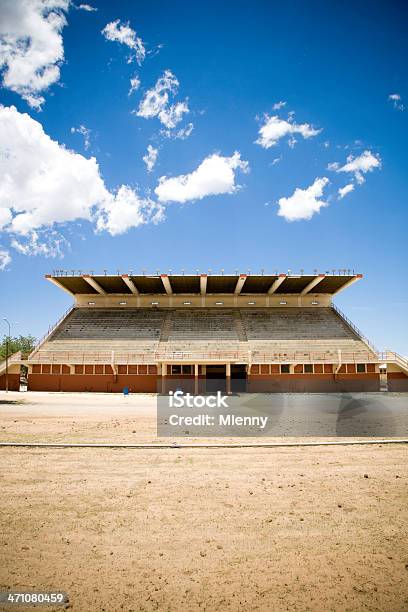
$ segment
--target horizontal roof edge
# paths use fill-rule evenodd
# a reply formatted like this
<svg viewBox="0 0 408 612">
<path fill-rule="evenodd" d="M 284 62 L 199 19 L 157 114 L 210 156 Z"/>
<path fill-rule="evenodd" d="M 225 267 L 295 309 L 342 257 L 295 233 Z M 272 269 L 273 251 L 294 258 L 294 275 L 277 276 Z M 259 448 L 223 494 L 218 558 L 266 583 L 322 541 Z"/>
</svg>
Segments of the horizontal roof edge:
<svg viewBox="0 0 408 612">
<path fill-rule="evenodd" d="M 201 274 L 181 275 L 171 274 L 149 275 L 118 274 L 114 275 L 102 275 L 86 274 L 70 275 L 66 274 L 56 275 L 46 274 L 45 278 L 64 290 L 74 295 L 84 295 L 93 293 L 92 288 L 86 279 L 93 279 L 106 295 L 129 293 L 129 289 L 123 278 L 130 279 L 141 294 L 166 294 L 166 287 L 161 279 L 166 278 L 170 284 L 174 283 L 173 294 L 201 294 L 200 279 L 205 276 L 207 280 L 207 293 L 218 294 L 234 294 L 238 282 L 240 282 L 240 292 L 244 294 L 266 294 L 278 278 L 280 283 L 274 292 L 278 294 L 303 294 L 308 293 L 333 295 L 363 277 L 363 274 L 324 274 L 320 273 L 297 275 L 286 274 L 262 275 L 241 274 L 231 275 L 207 275 Z"/>
</svg>

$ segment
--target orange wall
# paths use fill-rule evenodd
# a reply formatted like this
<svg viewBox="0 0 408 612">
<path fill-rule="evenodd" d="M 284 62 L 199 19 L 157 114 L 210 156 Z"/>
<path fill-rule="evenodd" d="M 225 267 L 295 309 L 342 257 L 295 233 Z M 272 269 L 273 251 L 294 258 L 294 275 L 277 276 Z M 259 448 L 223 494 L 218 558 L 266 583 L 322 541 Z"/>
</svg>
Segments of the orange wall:
<svg viewBox="0 0 408 612">
<path fill-rule="evenodd" d="M 248 392 L 318 392 L 379 391 L 379 375 L 375 373 L 367 374 L 338 374 L 335 379 L 332 374 L 307 374 L 249 375 L 248 380 Z M 131 393 L 144 392 L 150 392 L 155 393 L 161 378 L 156 375 L 88 375 L 68 375 L 30 374 L 28 380 L 28 389 L 35 391 L 59 391 L 122 392 L 124 387 L 128 386 Z M 186 389 L 193 391 L 194 383 L 194 376 L 174 376 L 174 383 L 171 376 L 166 378 L 166 390 L 180 386 L 180 378 L 185 379 Z M 391 385 L 400 386 L 408 385 L 408 377 L 400 378 L 389 374 Z M 17 375 L 9 375 L 10 382 L 12 376 L 18 379 Z M 0 380 L 0 389 L 5 387 L 1 387 L 3 376 Z"/>
<path fill-rule="evenodd" d="M 401 372 L 389 372 L 388 375 L 388 390 L 395 392 L 408 392 L 408 376 Z"/>
<path fill-rule="evenodd" d="M 8 376 L 8 389 L 12 391 L 19 391 L 20 385 L 20 374 L 13 374 L 9 373 Z M 0 376 L 0 390 L 5 390 L 6 386 L 6 376 L 5 374 Z"/>
<path fill-rule="evenodd" d="M 122 392 L 124 387 L 128 387 L 131 392 L 156 392 L 157 384 L 157 375 L 149 375 L 111 375 L 61 375 L 31 374 L 28 378 L 28 389 L 34 391 L 73 391 L 106 392 Z"/>
<path fill-rule="evenodd" d="M 248 391 L 253 392 L 318 392 L 379 391 L 379 374 L 347 374 L 337 375 L 336 380 L 332 374 L 281 374 L 276 376 L 262 375 L 251 375 L 248 379 Z"/>
</svg>

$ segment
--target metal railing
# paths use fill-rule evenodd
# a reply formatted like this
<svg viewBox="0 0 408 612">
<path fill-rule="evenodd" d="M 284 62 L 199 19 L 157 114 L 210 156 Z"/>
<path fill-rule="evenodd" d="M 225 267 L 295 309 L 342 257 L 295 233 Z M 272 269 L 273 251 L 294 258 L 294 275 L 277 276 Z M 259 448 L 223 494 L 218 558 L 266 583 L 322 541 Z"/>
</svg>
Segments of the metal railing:
<svg viewBox="0 0 408 612">
<path fill-rule="evenodd" d="M 8 364 L 8 367 L 13 364 L 21 362 L 23 358 L 22 355 L 22 351 L 18 351 L 8 356 L 7 360 Z M 4 357 L 4 359 L 0 361 L 0 373 L 1 373 L 6 370 L 6 360 Z"/>
<path fill-rule="evenodd" d="M 334 311 L 339 315 L 361 340 L 371 348 L 373 352 L 378 353 L 378 350 L 359 329 L 340 309 L 340 308 L 333 303 L 332 302 L 331 306 Z"/>
<path fill-rule="evenodd" d="M 397 353 L 390 351 L 376 353 L 369 351 L 348 352 L 344 351 L 316 352 L 301 352 L 285 353 L 254 351 L 240 351 L 178 352 L 122 353 L 113 351 L 99 352 L 92 352 L 40 351 L 28 360 L 30 364 L 113 365 L 152 365 L 160 363 L 176 364 L 209 363 L 218 363 L 223 364 L 230 363 L 249 364 L 329 364 L 334 365 L 368 363 L 374 364 L 391 363 L 396 365 L 408 374 L 408 360 Z M 20 357 L 17 353 L 13 355 L 14 361 L 18 362 Z"/>
<path fill-rule="evenodd" d="M 72 364 L 109 364 L 113 363 L 127 365 L 164 362 L 183 363 L 197 362 L 244 363 L 327 363 L 334 364 L 339 362 L 346 363 L 377 363 L 381 361 L 388 361 L 399 362 L 408 368 L 408 362 L 394 353 L 375 353 L 371 351 L 329 351 L 325 352 L 313 351 L 309 352 L 301 351 L 292 352 L 236 351 L 216 351 L 200 352 L 196 351 L 164 352 L 157 351 L 136 353 L 126 353 L 113 351 L 99 352 L 57 351 L 40 351 L 28 359 L 31 364 L 39 363 Z"/>
<path fill-rule="evenodd" d="M 100 352 L 57 351 L 44 351 L 40 350 L 29 358 L 29 363 L 34 364 L 38 363 L 45 364 L 53 363 L 58 364 L 110 364 L 114 363 L 119 364 L 133 364 L 148 363 L 152 364 L 156 362 L 155 353 L 114 353 L 114 361 L 112 358 L 112 351 Z"/>
<path fill-rule="evenodd" d="M 30 355 L 31 356 L 35 354 L 39 349 L 40 347 L 51 334 L 69 314 L 75 309 L 75 305 L 71 305 L 55 323 L 49 326 L 47 332 L 39 339 Z"/>
<path fill-rule="evenodd" d="M 284 363 L 292 364 L 307 363 L 324 363 L 328 364 L 349 363 L 378 363 L 377 355 L 370 351 L 359 351 L 355 352 L 336 350 L 337 351 L 319 352 L 308 352 L 302 351 L 291 353 L 274 353 L 258 352 L 254 351 L 251 356 L 251 363 L 277 364 Z"/>
<path fill-rule="evenodd" d="M 400 367 L 408 372 L 408 360 L 397 353 L 392 351 L 385 351 L 379 354 L 379 361 L 386 363 L 394 363 Z"/>
<path fill-rule="evenodd" d="M 153 364 L 159 362 L 215 361 L 224 362 L 236 361 L 242 359 L 244 363 L 248 362 L 248 352 L 213 351 L 205 352 L 160 352 L 156 351 L 148 352 L 136 352 L 126 353 L 114 351 L 98 352 L 87 352 L 56 350 L 50 351 L 44 350 L 40 350 L 30 357 L 30 363 L 83 364 L 109 364 L 113 363 L 118 364 L 129 365 L 145 363 Z"/>
</svg>

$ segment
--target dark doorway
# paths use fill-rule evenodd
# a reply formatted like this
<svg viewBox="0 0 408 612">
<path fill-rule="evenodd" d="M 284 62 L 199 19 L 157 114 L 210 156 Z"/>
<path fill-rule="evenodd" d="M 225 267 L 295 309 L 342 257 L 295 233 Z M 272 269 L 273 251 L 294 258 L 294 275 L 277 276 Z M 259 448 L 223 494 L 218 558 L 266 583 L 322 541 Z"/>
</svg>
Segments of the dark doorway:
<svg viewBox="0 0 408 612">
<path fill-rule="evenodd" d="M 226 392 L 226 365 L 220 364 L 222 365 L 206 365 L 206 393 L 216 393 L 217 391 Z"/>
<path fill-rule="evenodd" d="M 246 388 L 247 378 L 246 367 L 244 364 L 231 364 L 231 393 L 246 393 Z"/>
</svg>

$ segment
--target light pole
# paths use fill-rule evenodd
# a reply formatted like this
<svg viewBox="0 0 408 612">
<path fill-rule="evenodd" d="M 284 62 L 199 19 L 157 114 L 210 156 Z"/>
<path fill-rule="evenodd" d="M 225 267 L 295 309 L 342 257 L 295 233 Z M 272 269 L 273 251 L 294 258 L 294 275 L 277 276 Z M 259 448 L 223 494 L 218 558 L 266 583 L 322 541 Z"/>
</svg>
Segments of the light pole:
<svg viewBox="0 0 408 612">
<path fill-rule="evenodd" d="M 7 394 L 8 391 L 8 361 L 9 343 L 11 336 L 11 327 L 10 323 L 7 318 L 3 318 L 3 319 L 8 325 L 8 335 L 6 338 L 6 360 L 5 358 L 6 364 L 6 383 L 5 388 Z"/>
</svg>

